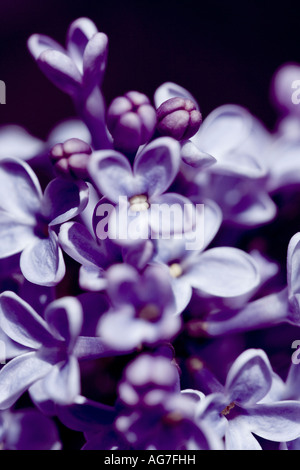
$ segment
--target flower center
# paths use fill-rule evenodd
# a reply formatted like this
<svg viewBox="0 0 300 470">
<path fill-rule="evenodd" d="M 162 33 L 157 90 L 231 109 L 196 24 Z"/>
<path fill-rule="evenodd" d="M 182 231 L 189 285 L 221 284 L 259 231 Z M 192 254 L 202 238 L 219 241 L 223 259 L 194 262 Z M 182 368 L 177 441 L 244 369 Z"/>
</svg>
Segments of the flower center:
<svg viewBox="0 0 300 470">
<path fill-rule="evenodd" d="M 176 411 L 172 411 L 163 416 L 163 420 L 164 424 L 171 425 L 175 425 L 183 421 L 184 418 L 180 412 L 175 410 Z"/>
<path fill-rule="evenodd" d="M 171 275 L 173 278 L 177 278 L 181 276 L 183 271 L 179 263 L 173 263 L 173 264 L 169 266 L 169 271 Z"/>
<path fill-rule="evenodd" d="M 148 201 L 147 196 L 143 195 L 138 195 L 134 196 L 129 199 L 130 209 L 133 212 L 139 212 L 147 210 L 150 206 L 149 202 Z"/>
<path fill-rule="evenodd" d="M 230 411 L 235 407 L 235 403 L 233 402 L 232 402 L 222 410 L 221 415 L 225 416 L 229 415 Z"/>
<path fill-rule="evenodd" d="M 159 317 L 160 315 L 160 311 L 158 307 L 154 304 L 149 304 L 145 306 L 138 312 L 138 318 L 151 322 L 155 322 Z"/>
</svg>

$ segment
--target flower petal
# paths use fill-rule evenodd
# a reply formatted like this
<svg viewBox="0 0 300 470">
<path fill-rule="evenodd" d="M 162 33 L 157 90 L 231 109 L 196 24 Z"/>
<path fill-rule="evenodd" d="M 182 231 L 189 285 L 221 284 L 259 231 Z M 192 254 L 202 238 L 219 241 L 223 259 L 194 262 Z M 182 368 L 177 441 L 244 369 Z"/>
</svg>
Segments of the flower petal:
<svg viewBox="0 0 300 470">
<path fill-rule="evenodd" d="M 202 328 L 206 335 L 211 336 L 239 333 L 262 328 L 266 328 L 287 321 L 288 315 L 288 301 L 287 288 L 277 293 L 271 294 L 248 303 L 242 308 L 237 311 L 235 310 L 231 312 L 224 310 L 218 313 L 209 315 L 201 320 Z"/>
<path fill-rule="evenodd" d="M 199 109 L 198 105 L 194 97 L 186 89 L 179 85 L 175 83 L 171 82 L 165 82 L 157 88 L 154 95 L 154 99 L 155 107 L 158 108 L 161 104 L 169 99 L 176 97 L 180 97 L 192 100 L 195 104 L 198 110 Z"/>
<path fill-rule="evenodd" d="M 76 222 L 67 222 L 62 225 L 59 232 L 58 239 L 61 246 L 65 252 L 79 263 L 87 267 L 93 267 L 102 268 L 106 266 L 107 262 L 106 257 L 95 240 L 87 229 L 83 224 Z"/>
<path fill-rule="evenodd" d="M 42 194 L 41 188 L 37 177 L 28 164 L 17 159 L 9 158 L 0 161 L 0 207 L 15 217 L 21 222 L 35 224 L 36 220 L 35 214 L 37 214 L 40 210 Z"/>
<path fill-rule="evenodd" d="M 240 416 L 228 421 L 225 437 L 225 450 L 262 450 L 261 446 L 252 434 L 248 426 L 244 416 Z"/>
<path fill-rule="evenodd" d="M 108 41 L 106 34 L 102 33 L 97 33 L 90 39 L 84 51 L 83 58 L 83 82 L 85 87 L 91 89 L 102 84 L 103 78 L 106 66 L 107 57 Z"/>
<path fill-rule="evenodd" d="M 66 362 L 53 366 L 51 370 L 44 380 L 44 387 L 50 398 L 55 402 L 62 405 L 72 404 L 77 396 L 80 394 L 80 371 L 78 362 L 76 358 L 71 355 Z"/>
<path fill-rule="evenodd" d="M 250 430 L 262 438 L 277 442 L 282 442 L 291 441 L 300 437 L 300 405 L 299 401 L 282 401 L 269 404 L 259 404 L 252 409 L 248 409 L 247 423 Z"/>
<path fill-rule="evenodd" d="M 300 181 L 300 174 L 298 162 L 300 147 L 299 140 L 294 140 L 288 139 L 284 136 L 283 138 L 279 138 L 269 150 L 269 162 L 270 173 L 267 184 L 269 192 L 273 193 L 290 185 L 298 185 Z"/>
<path fill-rule="evenodd" d="M 136 195 L 145 193 L 145 187 L 133 177 L 131 166 L 127 158 L 120 153 L 113 150 L 106 151 L 104 150 L 95 152 L 92 155 L 88 167 L 90 175 L 101 194 L 105 196 L 113 202 L 118 203 L 119 201 L 119 196 L 125 196 L 130 197 Z"/>
<path fill-rule="evenodd" d="M 41 316 L 36 313 L 31 306 L 13 292 L 7 291 L 0 294 L 0 325 L 2 329 L 11 339 L 24 346 L 36 349 L 43 345 L 55 345 L 55 340 L 50 332 L 46 323 Z"/>
<path fill-rule="evenodd" d="M 256 349 L 247 349 L 235 360 L 228 373 L 225 388 L 230 396 L 230 400 L 244 407 L 250 406 L 255 404 L 265 397 L 272 385 L 272 369 L 267 356 L 264 351 Z"/>
<path fill-rule="evenodd" d="M 50 132 L 47 139 L 47 142 L 50 146 L 54 146 L 55 144 L 64 142 L 74 137 L 75 136 L 81 140 L 90 144 L 91 144 L 91 136 L 89 131 L 86 125 L 79 119 L 75 118 L 71 118 L 63 121 L 56 125 Z"/>
<path fill-rule="evenodd" d="M 191 241 L 197 242 L 194 249 L 200 250 L 204 240 L 204 220 L 203 206 L 196 207 L 188 198 L 180 194 L 168 192 L 167 193 L 150 197 L 151 201 L 150 209 L 151 215 L 149 219 L 153 238 L 163 238 L 168 239 L 175 238 L 186 238 Z M 185 247 L 189 250 L 189 246 Z M 200 235 L 197 238 L 196 234 Z"/>
<path fill-rule="evenodd" d="M 143 180 L 149 197 L 159 195 L 166 191 L 169 187 L 178 173 L 181 160 L 180 157 L 180 143 L 169 137 L 161 137 L 156 139 L 142 149 L 140 153 L 138 153 L 134 161 L 133 170 L 135 176 L 137 176 Z"/>
<path fill-rule="evenodd" d="M 173 279 L 172 279 L 172 281 L 171 282 L 175 299 L 176 307 L 176 309 L 175 314 L 179 314 L 183 312 L 185 310 L 189 303 L 192 297 L 192 289 L 188 281 L 187 282 L 184 276 Z"/>
<path fill-rule="evenodd" d="M 74 181 L 61 178 L 56 178 L 48 184 L 45 190 L 42 204 L 43 210 L 43 214 L 47 219 L 51 221 L 49 225 L 52 226 L 65 222 L 74 217 L 84 210 L 88 202 L 88 185 L 83 181 Z"/>
<path fill-rule="evenodd" d="M 79 273 L 79 284 L 82 290 L 93 291 L 98 292 L 104 290 L 107 286 L 107 281 L 105 275 L 105 271 L 101 268 L 94 266 L 81 266 Z"/>
<path fill-rule="evenodd" d="M 40 451 L 47 450 L 61 450 L 61 445 L 57 428 L 52 420 L 38 411 L 33 409 L 26 409 L 15 413 L 14 413 L 9 421 L 5 435 L 5 450 L 36 450 Z"/>
<path fill-rule="evenodd" d="M 76 340 L 80 333 L 83 321 L 83 316 L 81 304 L 75 297 L 64 297 L 54 301 L 49 305 L 47 307 L 45 311 L 45 318 L 49 326 L 52 330 L 54 334 L 56 333 L 65 340 L 69 348 L 72 349 Z"/>
<path fill-rule="evenodd" d="M 10 215 L 9 213 L 3 212 L 0 211 L 0 236 L 1 240 L 0 249 L 0 258 L 5 258 L 17 253 L 21 252 L 26 246 L 36 239 L 36 237 L 34 234 L 34 226 L 20 223 L 15 219 L 14 215 Z"/>
<path fill-rule="evenodd" d="M 56 50 L 61 52 L 64 53 L 65 51 L 61 45 L 51 38 L 45 35 L 38 34 L 34 34 L 29 37 L 27 44 L 29 51 L 36 61 L 38 59 L 42 52 L 49 49 Z"/>
<path fill-rule="evenodd" d="M 42 71 L 52 83 L 64 92 L 70 95 L 75 95 L 80 92 L 82 85 L 82 78 L 78 69 L 72 60 L 64 53 L 57 50 L 49 49 L 43 51 L 37 60 L 38 65 Z"/>
<path fill-rule="evenodd" d="M 206 294 L 218 297 L 227 298 L 233 298 L 252 293 L 257 286 L 260 280 L 258 267 L 250 255 L 240 249 L 229 247 L 217 247 L 208 250 L 193 258 L 187 269 L 186 274 L 189 278 L 191 285 Z"/>
<path fill-rule="evenodd" d="M 58 407 L 58 416 L 61 422 L 71 429 L 81 432 L 84 432 L 102 430 L 104 426 L 108 426 L 112 425 L 117 413 L 114 408 L 87 399 L 79 395 L 74 401 L 75 402 L 67 407 Z"/>
<path fill-rule="evenodd" d="M 23 159 L 24 160 L 28 160 L 41 153 L 45 146 L 43 141 L 29 134 L 23 127 L 16 125 L 5 125 L 0 127 L 0 159 L 10 157 Z"/>
<path fill-rule="evenodd" d="M 81 73 L 83 72 L 83 58 L 84 52 L 89 40 L 98 32 L 96 25 L 92 22 L 89 18 L 81 17 L 72 22 L 68 29 L 67 36 L 67 45 L 68 51 L 73 60 Z"/>
<path fill-rule="evenodd" d="M 62 252 L 58 244 L 57 236 L 54 232 L 50 231 L 49 238 L 39 240 L 26 247 L 22 253 L 20 259 L 20 268 L 25 278 L 29 281 L 36 284 L 48 286 L 52 286 L 56 285 L 61 281 L 65 274 L 65 265 Z"/>
<path fill-rule="evenodd" d="M 191 139 L 197 147 L 213 156 L 219 161 L 223 161 L 229 153 L 231 153 L 244 143 L 245 139 L 249 136 L 252 126 L 252 116 L 248 111 L 240 106 L 234 105 L 224 105 L 217 108 L 208 115 L 203 122 L 198 132 Z"/>
<path fill-rule="evenodd" d="M 186 140 L 181 145 L 181 157 L 184 164 L 191 168 L 191 175 L 194 173 L 195 169 L 201 169 L 207 168 L 212 165 L 217 161 L 214 157 L 200 150 L 191 140 Z M 183 168 L 184 173 L 188 169 Z"/>
<path fill-rule="evenodd" d="M 300 231 L 291 238 L 288 246 L 287 257 L 287 281 L 290 298 L 291 297 L 296 294 L 300 293 Z"/>
<path fill-rule="evenodd" d="M 16 401 L 33 383 L 46 375 L 51 370 L 52 366 L 51 364 L 39 358 L 35 352 L 29 352 L 13 359 L 2 368 L 0 372 L 0 409 L 6 409 L 13 405 Z"/>
</svg>

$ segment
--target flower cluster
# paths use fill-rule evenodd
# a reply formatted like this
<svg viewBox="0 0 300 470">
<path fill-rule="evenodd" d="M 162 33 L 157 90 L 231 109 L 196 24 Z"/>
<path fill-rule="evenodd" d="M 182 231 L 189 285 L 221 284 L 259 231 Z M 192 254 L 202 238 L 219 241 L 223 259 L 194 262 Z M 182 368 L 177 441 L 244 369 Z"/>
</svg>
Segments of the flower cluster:
<svg viewBox="0 0 300 470">
<path fill-rule="evenodd" d="M 300 209 L 299 187 L 300 113 L 294 98 L 299 66 L 286 64 L 273 76 L 272 95 L 278 110 L 278 125 L 269 131 L 255 115 L 239 105 L 225 104 L 203 117 L 197 99 L 178 83 L 162 83 L 149 98 L 140 90 L 129 90 L 106 106 L 101 87 L 107 63 L 108 39 L 89 18 L 79 18 L 69 26 L 65 48 L 49 37 L 36 33 L 28 39 L 28 50 L 43 73 L 73 101 L 77 116 L 54 127 L 45 142 L 17 126 L 4 126 L 0 131 L 0 448 L 7 450 L 48 450 L 71 448 L 90 450 L 217 450 L 300 449 L 300 360 L 298 356 L 300 316 L 300 235 L 297 220 Z"/>
</svg>

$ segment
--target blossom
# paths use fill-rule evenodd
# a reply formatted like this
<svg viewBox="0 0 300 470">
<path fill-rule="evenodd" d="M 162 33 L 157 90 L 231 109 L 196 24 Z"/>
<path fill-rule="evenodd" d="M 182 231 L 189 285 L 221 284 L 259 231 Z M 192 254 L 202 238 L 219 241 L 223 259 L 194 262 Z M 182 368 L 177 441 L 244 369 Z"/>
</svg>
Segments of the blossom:
<svg viewBox="0 0 300 470">
<path fill-rule="evenodd" d="M 299 401 L 291 400 L 274 401 L 267 398 L 272 386 L 273 372 L 267 356 L 264 351 L 253 349 L 248 349 L 241 354 L 232 365 L 229 370 L 223 392 L 209 395 L 199 404 L 199 419 L 208 420 L 220 434 L 225 436 L 225 449 L 230 450 L 258 450 L 262 448 L 254 435 L 276 442 L 288 441 L 300 437 L 300 428 L 299 421 L 300 405 Z"/>
<path fill-rule="evenodd" d="M 152 356 L 143 354 L 130 364 L 124 372 L 123 379 L 119 385 L 120 397 L 123 406 L 115 422 L 116 429 L 125 436 L 127 441 L 136 449 L 161 450 L 174 450 L 178 449 L 195 450 L 204 450 L 213 449 L 218 450 L 222 447 L 219 440 L 205 424 L 195 422 L 194 417 L 196 404 L 190 393 L 181 393 L 178 382 L 178 372 L 175 365 L 167 358 L 162 356 Z"/>
<path fill-rule="evenodd" d="M 2 411 L 0 417 L 0 435 L 1 449 L 6 450 L 61 450 L 62 446 L 59 436 L 57 427 L 52 420 L 34 408 L 28 408 L 20 411 L 16 411 L 12 412 L 8 411 Z"/>
<path fill-rule="evenodd" d="M 94 144 L 100 148 L 110 145 L 110 141 L 105 125 L 105 106 L 102 94 L 99 88 L 103 79 L 106 66 L 108 39 L 105 33 L 98 32 L 95 24 L 88 18 L 82 17 L 72 22 L 67 32 L 66 49 L 50 37 L 40 34 L 33 34 L 28 40 L 28 49 L 42 71 L 57 87 L 72 97 L 75 106 L 90 130 L 93 138 Z"/>
<path fill-rule="evenodd" d="M 169 99 L 161 104 L 157 110 L 157 120 L 158 118 L 157 128 L 161 135 L 168 135 L 178 140 L 186 140 L 193 136 L 199 129 L 202 119 L 202 114 L 196 109 L 196 105 L 191 100 L 178 97 L 174 97 Z"/>
<path fill-rule="evenodd" d="M 34 402 L 43 410 L 52 410 L 48 401 L 63 405 L 73 403 L 74 399 L 80 394 L 80 377 L 79 360 L 85 358 L 103 357 L 114 353 L 99 339 L 92 336 L 80 336 L 87 329 L 87 325 L 83 325 L 84 320 L 83 305 L 77 298 L 69 296 L 55 300 L 46 306 L 43 317 L 36 312 L 30 305 L 12 292 L 8 291 L 0 294 L 0 327 L 7 337 L 19 346 L 15 356 L 0 370 L 0 409 L 6 409 L 13 405 L 24 392 L 28 390 Z"/>
<path fill-rule="evenodd" d="M 107 284 L 106 291 L 112 304 L 112 308 L 100 318 L 98 326 L 98 334 L 105 343 L 116 349 L 132 350 L 142 344 L 151 345 L 170 340 L 180 331 L 181 319 L 175 315 L 175 301 L 169 278 L 164 269 L 159 266 L 148 265 L 141 274 L 132 266 L 123 263 L 111 266 L 106 273 Z"/>
<path fill-rule="evenodd" d="M 222 209 L 224 221 L 243 226 L 255 226 L 269 222 L 276 216 L 276 206 L 268 194 L 267 185 L 268 166 L 265 161 L 264 156 L 270 147 L 272 140 L 268 132 L 259 120 L 250 114 L 249 110 L 237 105 L 229 104 L 220 106 L 205 117 L 198 131 L 182 147 L 183 154 L 198 155 L 199 163 L 213 158 L 214 162 L 203 172 L 199 171 L 192 181 L 192 185 L 185 194 L 189 197 L 193 194 L 199 194 L 202 198 L 214 200 Z M 155 101 L 157 108 L 163 100 L 176 96 L 195 100 L 188 91 L 176 84 L 166 82 L 155 91 Z M 185 163 L 190 163 L 188 156 L 184 158 Z"/>
<path fill-rule="evenodd" d="M 90 176 L 100 193 L 105 197 L 104 201 L 100 200 L 95 209 L 95 215 L 99 217 L 96 227 L 96 236 L 101 239 L 111 238 L 121 244 L 135 244 L 140 241 L 153 237 L 159 237 L 162 232 L 168 233 L 172 236 L 176 232 L 182 232 L 184 228 L 181 221 L 186 220 L 186 227 L 191 228 L 194 209 L 192 203 L 180 194 L 167 192 L 179 170 L 180 160 L 180 150 L 178 142 L 169 137 L 161 137 L 146 145 L 136 156 L 132 168 L 127 158 L 122 154 L 113 150 L 93 152 L 89 164 Z M 175 210 L 176 215 L 172 218 L 167 216 L 163 219 L 167 222 L 165 229 L 161 222 L 159 213 L 160 209 Z M 184 214 L 184 205 L 191 209 Z M 108 198 L 110 205 L 106 204 Z"/>
<path fill-rule="evenodd" d="M 38 179 L 27 163 L 13 159 L 3 159 L 0 163 L 0 202 L 1 234 L 2 240 L 0 252 L 1 259 L 20 252 L 20 268 L 25 278 L 34 283 L 49 286 L 57 284 L 65 274 L 65 266 L 62 252 L 58 244 L 57 235 L 55 231 L 56 226 L 75 216 L 85 208 L 88 198 L 88 186 L 83 182 L 66 181 L 58 178 L 51 181 L 45 190 L 43 195 Z"/>
<path fill-rule="evenodd" d="M 201 319 L 199 324 L 194 326 L 200 331 L 209 336 L 215 336 L 246 331 L 274 326 L 282 323 L 286 323 L 299 326 L 299 283 L 298 279 L 299 261 L 299 248 L 300 234 L 296 233 L 291 239 L 288 246 L 287 255 L 287 285 L 283 286 L 276 291 L 247 303 L 243 308 L 237 309 L 225 309 L 212 317 L 209 314 Z"/>
<path fill-rule="evenodd" d="M 156 250 L 154 261 L 166 267 L 170 275 L 174 294 L 177 302 L 177 312 L 181 313 L 187 306 L 192 296 L 193 288 L 205 298 L 223 298 L 227 306 L 231 303 L 235 306 L 247 300 L 253 293 L 260 281 L 260 275 L 254 259 L 242 250 L 230 247 L 216 247 L 205 250 L 216 234 L 221 224 L 222 216 L 219 207 L 210 201 L 205 201 L 203 218 L 204 230 L 203 238 L 198 239 L 202 243 L 193 243 L 194 247 L 191 251 L 185 248 L 191 243 L 187 236 L 177 240 L 169 240 L 157 239 L 156 244 Z"/>
<path fill-rule="evenodd" d="M 117 150 L 128 152 L 135 152 L 139 146 L 148 142 L 154 133 L 156 122 L 156 116 L 155 109 L 151 106 L 150 101 L 147 96 L 142 93 L 135 91 L 131 91 L 122 96 L 115 98 L 110 105 L 107 112 L 107 126 L 113 138 L 114 146 Z"/>
</svg>

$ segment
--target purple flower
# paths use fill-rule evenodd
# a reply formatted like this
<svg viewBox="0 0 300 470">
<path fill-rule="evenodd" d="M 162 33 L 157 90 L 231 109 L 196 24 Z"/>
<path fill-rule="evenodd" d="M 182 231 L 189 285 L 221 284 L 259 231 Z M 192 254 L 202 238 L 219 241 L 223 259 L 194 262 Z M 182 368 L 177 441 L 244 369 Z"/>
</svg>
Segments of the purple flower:
<svg viewBox="0 0 300 470">
<path fill-rule="evenodd" d="M 98 334 L 106 344 L 116 349 L 133 350 L 142 344 L 153 345 L 163 341 L 170 341 L 180 331 L 181 321 L 179 317 L 175 315 L 175 303 L 169 277 L 163 268 L 157 265 L 148 265 L 142 273 L 125 263 L 111 266 L 106 272 L 107 286 L 106 291 L 112 304 L 112 309 L 101 317 L 98 326 Z"/>
<path fill-rule="evenodd" d="M 83 89 L 87 94 L 96 86 L 102 82 L 107 60 L 107 49 L 108 39 L 106 35 L 98 31 L 94 23 L 89 18 L 79 18 L 71 23 L 67 33 L 66 49 L 49 37 L 41 34 L 35 34 L 30 37 L 28 41 L 28 46 L 29 50 L 41 69 L 52 82 L 65 92 L 71 95 L 81 93 Z"/>
<path fill-rule="evenodd" d="M 0 417 L 0 438 L 1 448 L 4 450 L 36 450 L 40 451 L 49 450 L 62 450 L 62 445 L 57 428 L 52 420 L 35 409 L 28 408 L 13 412 L 7 411 L 1 412 Z"/>
<path fill-rule="evenodd" d="M 113 138 L 114 146 L 118 150 L 126 152 L 135 152 L 139 146 L 148 142 L 154 133 L 156 122 L 156 115 L 155 110 L 151 105 L 147 96 L 137 91 L 131 91 L 122 96 L 115 98 L 110 105 L 107 112 L 107 126 Z"/>
<path fill-rule="evenodd" d="M 112 147 L 105 126 L 105 107 L 103 97 L 98 87 L 102 82 L 106 66 L 108 38 L 104 33 L 98 31 L 94 23 L 89 18 L 79 18 L 71 23 L 68 30 L 65 49 L 53 39 L 47 36 L 39 34 L 32 35 L 28 41 L 28 49 L 45 75 L 60 89 L 71 96 L 78 112 L 91 132 L 94 144 L 99 148 Z"/>
<path fill-rule="evenodd" d="M 146 240 L 144 243 L 140 243 L 135 246 L 123 247 L 114 243 L 108 238 L 98 243 L 97 241 L 83 224 L 76 222 L 68 222 L 61 225 L 58 237 L 60 245 L 68 255 L 81 264 L 79 272 L 79 284 L 82 289 L 90 291 L 97 291 L 104 290 L 107 285 L 107 281 L 106 272 L 109 267 L 117 263 L 124 262 L 133 266 L 141 272 L 151 260 L 153 253 L 153 245 L 150 240 Z"/>
<path fill-rule="evenodd" d="M 88 299 L 82 299 L 69 296 L 55 300 L 47 305 L 42 318 L 29 304 L 12 292 L 7 291 L 0 294 L 0 327 L 4 334 L 20 348 L 13 351 L 16 355 L 0 370 L 0 409 L 6 409 L 13 405 L 24 392 L 28 390 L 35 404 L 44 411 L 53 413 L 53 407 L 51 403 L 64 405 L 72 403 L 81 392 L 79 360 L 96 358 L 109 356 L 118 353 L 105 345 L 101 339 L 93 336 L 82 336 L 81 333 L 90 333 L 92 322 L 85 314 Z M 100 315 L 107 305 L 99 299 L 96 303 L 94 298 L 94 304 L 99 310 L 94 316 Z"/>
<path fill-rule="evenodd" d="M 172 137 L 179 141 L 188 139 L 194 135 L 198 130 L 202 121 L 202 115 L 198 110 L 194 102 L 188 99 L 177 97 L 169 99 L 161 104 L 157 110 L 157 128 L 160 134 Z"/>
<path fill-rule="evenodd" d="M 88 179 L 88 174 L 86 169 L 88 163 L 89 157 L 92 152 L 91 146 L 85 142 L 77 138 L 73 138 L 61 143 L 57 143 L 51 150 L 50 157 L 58 176 L 69 176 L 80 179 Z"/>
<path fill-rule="evenodd" d="M 251 256 L 239 249 L 230 247 L 216 247 L 203 251 L 210 243 L 219 229 L 222 219 L 222 215 L 219 207 L 211 201 L 205 201 L 203 218 L 204 228 L 204 236 L 199 238 L 200 243 L 193 243 L 194 249 L 190 250 L 186 249 L 190 241 L 187 236 L 179 240 L 166 240 L 160 239 L 156 241 L 156 253 L 153 260 L 166 267 L 169 273 L 177 305 L 177 313 L 182 312 L 187 306 L 192 297 L 193 289 L 197 291 L 198 296 L 202 297 L 201 302 L 213 299 L 224 302 L 227 307 L 230 305 L 237 306 L 245 303 L 257 288 L 260 281 L 259 271 L 255 261 Z"/>
<path fill-rule="evenodd" d="M 220 440 L 214 435 L 209 427 L 201 423 L 196 423 L 195 418 L 196 405 L 197 401 L 194 397 L 195 393 L 180 393 L 178 371 L 175 365 L 168 359 L 162 356 L 152 356 L 143 354 L 129 364 L 124 372 L 123 378 L 119 386 L 120 399 L 123 406 L 115 423 L 115 427 L 135 449 L 160 450 L 198 450 L 221 449 Z"/>
<path fill-rule="evenodd" d="M 225 436 L 225 450 L 258 450 L 262 448 L 254 435 L 273 442 L 281 442 L 293 440 L 300 436 L 300 402 L 291 400 L 279 401 L 274 401 L 269 394 L 274 378 L 274 374 L 267 356 L 262 350 L 248 349 L 243 352 L 234 362 L 229 370 L 223 392 L 209 395 L 200 403 L 198 418 L 209 422 L 220 436 Z"/>
<path fill-rule="evenodd" d="M 58 244 L 55 227 L 77 215 L 85 208 L 88 200 L 88 187 L 83 181 L 76 182 L 59 179 L 52 180 L 46 188 L 43 196 L 38 179 L 29 166 L 24 162 L 13 159 L 0 160 L 0 214 L 1 224 L 0 228 L 1 240 L 0 257 L 4 258 L 20 252 L 20 268 L 25 278 L 34 283 L 47 286 L 55 285 L 65 276 L 65 266 L 62 252 Z"/>
<path fill-rule="evenodd" d="M 200 161 L 209 162 L 209 157 L 216 161 L 204 172 L 194 173 L 183 168 L 185 174 L 192 183 L 193 188 L 184 193 L 189 197 L 193 193 L 199 193 L 202 198 L 214 200 L 222 209 L 224 221 L 229 221 L 242 226 L 259 225 L 271 221 L 276 213 L 276 206 L 269 196 L 266 185 L 268 169 L 264 156 L 272 142 L 271 137 L 262 124 L 243 107 L 236 105 L 223 105 L 211 112 L 204 120 L 197 133 L 186 142 L 182 148 L 183 162 L 194 165 L 192 155 L 199 155 Z M 180 96 L 191 100 L 191 94 L 178 85 L 167 82 L 157 89 L 155 95 L 155 102 L 157 107 L 168 97 Z"/>
<path fill-rule="evenodd" d="M 288 323 L 299 327 L 300 321 L 299 292 L 300 293 L 299 277 L 300 257 L 299 259 L 300 247 L 300 234 L 296 233 L 291 239 L 288 246 L 287 255 L 287 285 L 272 293 L 252 301 L 247 304 L 242 308 L 235 310 L 226 309 L 214 315 L 208 315 L 201 319 L 198 327 L 205 335 L 214 336 L 243 332 L 256 329 L 267 328 L 282 323 Z"/>
<path fill-rule="evenodd" d="M 82 326 L 82 311 L 80 303 L 74 298 L 70 297 L 57 300 L 48 305 L 45 311 L 44 319 L 37 314 L 29 305 L 11 292 L 3 292 L 0 297 L 0 326 L 7 336 L 17 343 L 23 346 L 24 352 L 8 362 L 0 371 L 0 408 L 5 409 L 11 406 L 28 389 L 39 402 L 39 387 L 42 381 L 42 390 L 47 397 L 57 403 L 71 403 L 80 392 L 80 375 L 78 361 L 73 351 Z"/>
<path fill-rule="evenodd" d="M 208 154 L 197 147 L 190 138 L 180 139 L 181 151 L 181 171 L 192 179 L 194 179 L 196 170 L 198 171 L 208 167 L 214 164 L 216 160 L 213 156 Z M 182 99 L 183 101 L 192 102 L 198 117 L 198 123 L 200 114 L 202 118 L 198 104 L 194 97 L 184 88 L 172 82 L 165 82 L 154 92 L 154 100 L 157 110 L 167 101 L 177 99 Z"/>
<path fill-rule="evenodd" d="M 89 165 L 90 176 L 101 194 L 112 203 L 115 207 L 110 204 L 104 204 L 101 200 L 95 209 L 95 215 L 99 217 L 96 226 L 96 234 L 99 239 L 111 238 L 122 244 L 135 244 L 140 241 L 153 237 L 158 237 L 163 233 L 171 235 L 177 232 L 183 233 L 183 220 L 189 229 L 192 225 L 194 206 L 188 199 L 176 193 L 166 192 L 179 171 L 180 159 L 180 146 L 175 140 L 169 137 L 161 137 L 146 145 L 136 156 L 132 168 L 127 158 L 119 152 L 109 150 L 94 152 L 91 157 Z M 173 216 L 165 217 L 163 223 L 160 219 L 160 209 L 174 210 Z M 185 206 L 189 206 L 190 211 L 184 211 Z"/>
</svg>

